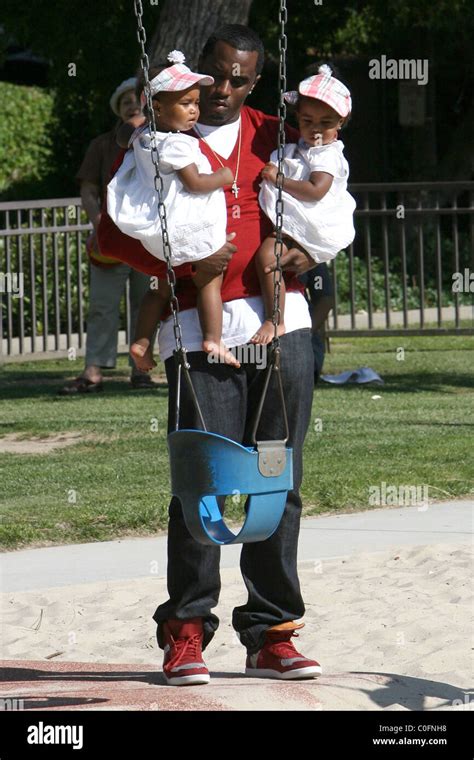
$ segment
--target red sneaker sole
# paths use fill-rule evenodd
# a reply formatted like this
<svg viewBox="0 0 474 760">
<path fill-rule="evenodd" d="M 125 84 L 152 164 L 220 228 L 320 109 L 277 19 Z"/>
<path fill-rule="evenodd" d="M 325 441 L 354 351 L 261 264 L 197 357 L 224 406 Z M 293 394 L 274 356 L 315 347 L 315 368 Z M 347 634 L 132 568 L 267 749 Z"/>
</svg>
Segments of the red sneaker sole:
<svg viewBox="0 0 474 760">
<path fill-rule="evenodd" d="M 291 670 L 284 672 L 280 672 L 269 669 L 245 668 L 245 675 L 252 677 L 271 678 L 282 680 L 288 680 L 310 678 L 315 678 L 322 674 L 322 668 L 319 666 L 310 666 L 310 667 Z"/>
<path fill-rule="evenodd" d="M 169 677 L 164 673 L 167 685 L 177 686 L 188 685 L 194 685 L 205 684 L 209 683 L 210 679 L 210 674 L 199 674 L 183 676 L 173 676 Z"/>
</svg>

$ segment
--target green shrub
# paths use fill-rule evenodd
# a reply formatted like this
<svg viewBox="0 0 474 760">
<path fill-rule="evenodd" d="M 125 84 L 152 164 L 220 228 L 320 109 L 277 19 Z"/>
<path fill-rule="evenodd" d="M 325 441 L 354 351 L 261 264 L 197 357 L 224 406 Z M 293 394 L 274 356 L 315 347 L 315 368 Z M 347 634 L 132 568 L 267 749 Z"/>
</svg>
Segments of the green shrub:
<svg viewBox="0 0 474 760">
<path fill-rule="evenodd" d="M 25 199 L 38 196 L 38 190 L 47 187 L 47 177 L 52 173 L 52 134 L 55 124 L 53 102 L 53 94 L 38 87 L 20 86 L 0 81 L 0 97 L 4 105 L 4 112 L 0 124 L 0 196 L 2 200 Z"/>
</svg>

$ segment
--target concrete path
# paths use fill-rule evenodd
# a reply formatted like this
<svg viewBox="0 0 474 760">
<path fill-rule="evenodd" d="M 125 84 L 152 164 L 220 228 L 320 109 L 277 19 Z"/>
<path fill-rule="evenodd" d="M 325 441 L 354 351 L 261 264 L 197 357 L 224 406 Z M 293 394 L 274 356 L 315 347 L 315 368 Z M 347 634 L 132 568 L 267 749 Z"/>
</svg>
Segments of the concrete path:
<svg viewBox="0 0 474 760">
<path fill-rule="evenodd" d="M 450 542 L 464 544 L 472 541 L 474 501 L 452 501 L 431 505 L 427 508 L 419 507 L 372 509 L 364 512 L 303 519 L 301 523 L 298 561 L 324 559 L 361 552 L 382 551 L 393 546 L 410 546 Z M 165 534 L 150 538 L 140 538 L 24 550 L 0 554 L 0 591 L 8 592 L 65 586 L 98 581 L 123 580 L 150 576 L 150 567 L 158 577 L 166 576 L 167 538 Z M 222 547 L 221 567 L 239 567 L 240 545 Z"/>
</svg>

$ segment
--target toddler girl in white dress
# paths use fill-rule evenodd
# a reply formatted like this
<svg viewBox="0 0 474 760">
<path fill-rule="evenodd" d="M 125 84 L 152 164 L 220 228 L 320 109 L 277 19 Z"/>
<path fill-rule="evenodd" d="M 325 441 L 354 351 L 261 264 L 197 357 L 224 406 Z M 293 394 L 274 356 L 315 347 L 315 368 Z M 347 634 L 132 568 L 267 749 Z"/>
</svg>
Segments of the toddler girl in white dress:
<svg viewBox="0 0 474 760">
<path fill-rule="evenodd" d="M 208 160 L 199 149 L 199 140 L 180 132 L 190 130 L 198 120 L 200 85 L 212 85 L 213 77 L 192 72 L 184 63 L 184 55 L 179 51 L 172 51 L 167 58 L 173 65 L 154 68 L 150 75 L 157 73 L 150 81 L 157 133 L 156 142 L 171 251 L 171 263 L 173 267 L 183 264 L 195 264 L 223 247 L 226 242 L 227 212 L 223 187 L 233 182 L 233 173 L 227 166 L 213 172 Z M 155 180 L 155 167 L 151 157 L 152 137 L 148 123 L 134 130 L 128 142 L 129 150 L 107 189 L 107 211 L 113 222 L 126 234 L 139 240 L 148 251 L 159 259 L 165 262 Z M 197 306 L 204 339 L 203 350 L 222 356 L 227 363 L 240 366 L 232 353 L 226 349 L 221 340 L 222 326 L 221 276 L 211 276 L 197 267 L 192 279 L 198 290 Z M 150 341 L 171 294 L 167 281 L 159 279 L 158 288 L 149 290 L 142 303 L 137 321 L 136 334 L 130 351 L 139 369 L 146 371 L 155 366 Z"/>
<path fill-rule="evenodd" d="M 328 64 L 319 67 L 318 74 L 301 81 L 297 90 L 284 93 L 285 100 L 296 106 L 296 115 L 301 136 L 298 143 L 285 145 L 283 167 L 283 215 L 284 251 L 290 248 L 294 240 L 318 263 L 332 259 L 353 241 L 355 235 L 353 216 L 356 204 L 347 190 L 349 167 L 343 153 L 344 144 L 338 139 L 338 132 L 348 119 L 352 106 L 350 92 L 333 74 Z M 265 305 L 265 321 L 252 339 L 254 343 L 269 343 L 275 335 L 271 319 L 273 308 L 273 272 L 266 271 L 274 261 L 275 234 L 263 243 L 256 255 L 256 264 Z M 263 180 L 259 196 L 260 205 L 269 218 L 275 223 L 275 207 L 278 191 L 276 186 L 277 168 L 277 150 L 262 171 Z M 281 314 L 284 314 L 285 288 L 282 280 L 280 303 Z M 284 323 L 280 320 L 278 334 L 284 333 Z"/>
</svg>

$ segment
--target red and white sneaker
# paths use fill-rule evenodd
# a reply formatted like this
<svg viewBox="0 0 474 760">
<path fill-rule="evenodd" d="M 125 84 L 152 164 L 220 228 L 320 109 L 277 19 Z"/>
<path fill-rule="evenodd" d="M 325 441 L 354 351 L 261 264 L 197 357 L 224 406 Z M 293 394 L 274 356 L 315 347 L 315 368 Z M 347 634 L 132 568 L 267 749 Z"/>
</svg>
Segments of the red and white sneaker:
<svg viewBox="0 0 474 760">
<path fill-rule="evenodd" d="M 293 679 L 314 678 L 322 674 L 322 668 L 317 661 L 306 658 L 296 650 L 291 640 L 293 636 L 299 636 L 295 629 L 302 628 L 305 624 L 295 624 L 293 620 L 267 629 L 264 646 L 255 654 L 247 655 L 245 674 L 252 677 L 262 677 L 288 680 Z"/>
<path fill-rule="evenodd" d="M 168 684 L 176 686 L 187 685 L 207 684 L 210 680 L 209 672 L 202 658 L 203 629 L 201 617 L 184 620 L 172 619 L 163 622 L 163 632 L 165 644 L 164 651 L 163 672 Z"/>
</svg>

